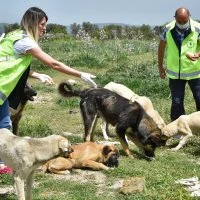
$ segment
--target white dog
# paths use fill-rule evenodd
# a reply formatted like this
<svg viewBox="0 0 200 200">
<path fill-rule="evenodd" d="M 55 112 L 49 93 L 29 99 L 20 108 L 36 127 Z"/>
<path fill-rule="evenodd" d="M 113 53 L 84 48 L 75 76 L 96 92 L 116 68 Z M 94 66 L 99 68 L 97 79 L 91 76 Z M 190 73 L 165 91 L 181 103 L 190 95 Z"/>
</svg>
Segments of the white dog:
<svg viewBox="0 0 200 200">
<path fill-rule="evenodd" d="M 37 168 L 45 163 L 49 160 L 59 156 L 67 156 L 70 151 L 70 145 L 69 141 L 65 138 L 61 136 L 57 135 L 52 135 L 47 137 L 41 138 L 19 137 L 15 135 L 6 129 L 0 129 L 0 157 L 4 162 L 7 165 L 13 170 L 14 184 L 15 189 L 19 200 L 32 200 L 32 192 L 33 176 L 36 169 Z M 25 194 L 24 188 L 26 183 L 26 199 Z"/>
<path fill-rule="evenodd" d="M 131 90 L 125 86 L 121 84 L 113 82 L 111 82 L 106 85 L 103 87 L 122 96 L 127 99 L 128 99 L 133 102 L 136 101 L 140 104 L 149 116 L 151 116 L 161 130 L 165 125 L 164 121 L 157 111 L 154 108 L 152 103 L 150 99 L 145 96 L 140 96 L 135 93 Z M 102 122 L 101 127 L 104 139 L 107 140 L 109 139 L 107 134 L 108 132 L 108 125 L 104 120 L 103 123 Z"/>
<path fill-rule="evenodd" d="M 161 129 L 163 139 L 167 139 L 166 140 L 173 136 L 178 135 L 182 135 L 181 140 L 178 145 L 174 148 L 171 150 L 176 151 L 180 149 L 180 148 L 184 146 L 189 139 L 193 134 L 197 134 L 200 133 L 200 111 L 187 115 L 181 115 L 179 118 L 165 126 L 165 127 Z"/>
</svg>

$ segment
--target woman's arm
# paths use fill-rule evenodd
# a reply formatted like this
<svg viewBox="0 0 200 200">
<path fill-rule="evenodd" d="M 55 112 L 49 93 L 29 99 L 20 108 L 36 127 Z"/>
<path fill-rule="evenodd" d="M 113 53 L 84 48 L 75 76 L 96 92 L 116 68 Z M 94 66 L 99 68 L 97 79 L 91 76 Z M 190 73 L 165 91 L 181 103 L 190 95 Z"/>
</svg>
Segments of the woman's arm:
<svg viewBox="0 0 200 200">
<path fill-rule="evenodd" d="M 81 72 L 70 67 L 56 60 L 46 53 L 39 47 L 36 47 L 29 50 L 27 50 L 27 53 L 31 54 L 31 55 L 45 64 L 53 69 L 65 74 L 71 75 L 73 76 L 82 78 L 85 81 L 89 83 L 94 87 L 97 87 L 96 83 L 91 79 L 96 77 L 88 73 Z"/>
</svg>

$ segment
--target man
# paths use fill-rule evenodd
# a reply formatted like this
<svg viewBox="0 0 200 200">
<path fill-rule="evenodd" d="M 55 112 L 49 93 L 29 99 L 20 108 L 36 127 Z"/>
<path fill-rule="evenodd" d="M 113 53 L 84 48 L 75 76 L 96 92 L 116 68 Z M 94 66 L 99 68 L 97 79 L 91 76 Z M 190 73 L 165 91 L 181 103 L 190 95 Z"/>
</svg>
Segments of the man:
<svg viewBox="0 0 200 200">
<path fill-rule="evenodd" d="M 169 86 L 171 93 L 172 102 L 171 107 L 171 121 L 176 120 L 180 115 L 185 114 L 184 103 L 184 99 L 185 89 L 186 83 L 188 83 L 193 94 L 195 101 L 197 110 L 200 111 L 200 60 L 192 61 L 186 57 L 191 53 L 198 52 L 200 49 L 200 23 L 197 22 L 190 18 L 190 14 L 188 9 L 183 7 L 177 9 L 175 13 L 175 19 L 164 27 L 161 37 L 158 49 L 158 60 L 159 72 L 160 78 L 164 79 L 167 76 L 169 79 Z M 163 66 L 165 51 L 166 49 L 166 68 Z"/>
</svg>

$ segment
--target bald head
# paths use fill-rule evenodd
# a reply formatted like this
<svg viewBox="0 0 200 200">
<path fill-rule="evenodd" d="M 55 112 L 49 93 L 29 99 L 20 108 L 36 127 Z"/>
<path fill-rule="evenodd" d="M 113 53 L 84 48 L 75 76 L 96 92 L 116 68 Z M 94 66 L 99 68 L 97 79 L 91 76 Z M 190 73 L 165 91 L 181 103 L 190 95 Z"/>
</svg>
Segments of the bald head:
<svg viewBox="0 0 200 200">
<path fill-rule="evenodd" d="M 178 8 L 175 13 L 175 18 L 178 23 L 183 24 L 187 23 L 189 19 L 190 15 L 190 13 L 188 9 L 183 7 L 179 8 Z"/>
<path fill-rule="evenodd" d="M 175 13 L 175 17 L 182 15 L 187 15 L 189 18 L 190 15 L 189 10 L 187 8 L 181 7 L 182 8 L 178 8 Z"/>
</svg>

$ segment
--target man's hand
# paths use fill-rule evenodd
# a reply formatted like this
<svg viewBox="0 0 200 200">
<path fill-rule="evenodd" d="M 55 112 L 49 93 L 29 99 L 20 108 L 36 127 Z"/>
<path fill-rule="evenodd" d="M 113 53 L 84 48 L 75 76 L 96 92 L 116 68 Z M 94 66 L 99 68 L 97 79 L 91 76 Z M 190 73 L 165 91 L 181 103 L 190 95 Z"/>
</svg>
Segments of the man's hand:
<svg viewBox="0 0 200 200">
<path fill-rule="evenodd" d="M 161 79 L 165 79 L 166 75 L 165 69 L 162 65 L 162 67 L 159 67 L 159 75 Z"/>
<path fill-rule="evenodd" d="M 186 55 L 186 57 L 192 61 L 196 61 L 199 57 L 200 56 L 199 53 L 195 53 L 187 52 Z"/>
</svg>

